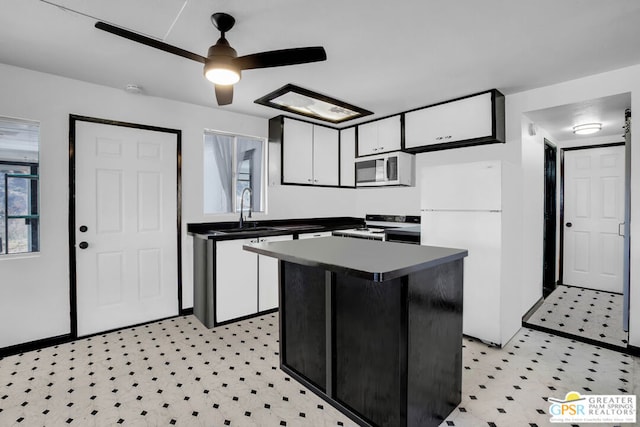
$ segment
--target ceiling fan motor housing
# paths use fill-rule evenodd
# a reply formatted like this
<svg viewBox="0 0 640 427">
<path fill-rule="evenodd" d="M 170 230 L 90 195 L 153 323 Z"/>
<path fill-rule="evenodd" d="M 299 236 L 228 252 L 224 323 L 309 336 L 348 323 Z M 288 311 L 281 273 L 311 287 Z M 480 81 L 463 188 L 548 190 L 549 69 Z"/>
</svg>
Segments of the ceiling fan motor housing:
<svg viewBox="0 0 640 427">
<path fill-rule="evenodd" d="M 209 48 L 204 68 L 204 74 L 215 68 L 223 68 L 228 70 L 232 70 L 241 76 L 241 71 L 237 64 L 234 62 L 237 57 L 237 53 L 235 49 L 232 48 L 224 37 L 221 37 L 215 44 Z"/>
</svg>

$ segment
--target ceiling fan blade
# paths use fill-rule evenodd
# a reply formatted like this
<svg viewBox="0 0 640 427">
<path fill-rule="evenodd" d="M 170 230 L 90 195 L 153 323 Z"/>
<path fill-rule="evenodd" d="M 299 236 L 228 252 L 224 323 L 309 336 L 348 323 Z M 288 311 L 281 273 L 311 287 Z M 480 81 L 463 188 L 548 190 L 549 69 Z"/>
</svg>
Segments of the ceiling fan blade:
<svg viewBox="0 0 640 427">
<path fill-rule="evenodd" d="M 274 67 L 291 65 L 322 61 L 326 60 L 327 56 L 323 47 L 317 46 L 315 47 L 293 48 L 257 53 L 243 56 L 236 58 L 235 62 L 241 70 Z"/>
<path fill-rule="evenodd" d="M 97 21 L 94 27 L 110 33 L 136 42 L 173 54 L 205 64 L 206 58 L 202 56 L 185 50 L 168 44 L 163 42 L 110 24 L 102 21 Z"/>
<path fill-rule="evenodd" d="M 215 92 L 217 101 L 219 106 L 231 104 L 233 99 L 233 85 L 215 85 Z"/>
</svg>

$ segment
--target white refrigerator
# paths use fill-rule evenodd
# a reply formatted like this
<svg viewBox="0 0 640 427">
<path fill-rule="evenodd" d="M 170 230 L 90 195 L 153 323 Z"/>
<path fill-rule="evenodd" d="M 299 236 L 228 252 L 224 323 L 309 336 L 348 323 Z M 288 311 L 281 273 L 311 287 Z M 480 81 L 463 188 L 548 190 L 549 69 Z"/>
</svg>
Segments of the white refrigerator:
<svg viewBox="0 0 640 427">
<path fill-rule="evenodd" d="M 424 167 L 421 171 L 421 245 L 440 246 L 467 249 L 469 255 L 464 259 L 463 298 L 463 333 L 492 344 L 501 345 L 501 317 L 502 205 L 502 163 L 498 161 L 484 161 L 478 162 Z"/>
</svg>

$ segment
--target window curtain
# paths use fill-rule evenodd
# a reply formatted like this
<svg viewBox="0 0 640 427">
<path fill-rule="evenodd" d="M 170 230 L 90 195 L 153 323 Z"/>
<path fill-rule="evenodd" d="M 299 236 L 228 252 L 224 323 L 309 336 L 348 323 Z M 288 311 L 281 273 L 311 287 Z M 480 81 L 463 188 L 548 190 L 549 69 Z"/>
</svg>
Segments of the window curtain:
<svg viewBox="0 0 640 427">
<path fill-rule="evenodd" d="M 232 174 L 233 154 L 233 138 L 224 135 L 211 134 L 207 135 L 211 138 L 213 155 L 220 179 L 222 194 L 223 197 L 226 202 L 226 212 L 231 212 L 233 207 L 232 200 L 233 178 Z"/>
<path fill-rule="evenodd" d="M 237 142 L 237 148 L 238 154 L 237 159 L 238 167 L 244 161 L 246 156 L 250 161 L 250 169 L 252 193 L 251 201 L 250 201 L 252 209 L 255 212 L 261 211 L 261 203 L 260 196 L 263 183 L 262 182 L 263 141 L 259 140 L 241 137 L 238 137 Z M 251 154 L 248 156 L 245 154 Z"/>
</svg>

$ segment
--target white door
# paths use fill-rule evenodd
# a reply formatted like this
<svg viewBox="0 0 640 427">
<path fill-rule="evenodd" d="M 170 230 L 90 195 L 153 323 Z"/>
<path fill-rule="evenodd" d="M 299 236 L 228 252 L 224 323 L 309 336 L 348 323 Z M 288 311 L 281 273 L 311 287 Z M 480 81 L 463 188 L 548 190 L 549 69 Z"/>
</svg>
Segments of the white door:
<svg viewBox="0 0 640 427">
<path fill-rule="evenodd" d="M 358 156 L 362 156 L 374 154 L 378 153 L 378 121 L 357 125 L 357 144 Z"/>
<path fill-rule="evenodd" d="M 355 186 L 355 127 L 345 129 L 340 131 L 340 186 L 344 186 L 351 187 Z"/>
<path fill-rule="evenodd" d="M 177 219 L 177 136 L 172 133 L 144 130 L 112 125 L 76 121 L 75 158 L 75 213 L 77 313 L 78 336 L 85 335 L 153 320 L 178 314 Z"/>
<path fill-rule="evenodd" d="M 328 185 L 339 186 L 339 131 L 321 126 L 314 126 L 313 159 L 313 177 L 315 185 Z"/>
<path fill-rule="evenodd" d="M 468 250 L 468 255 L 463 262 L 464 273 L 463 282 L 463 334 L 471 336 L 492 343 L 501 344 L 501 268 L 502 214 L 498 212 L 480 211 L 433 211 L 423 210 L 421 220 L 421 245 L 439 246 L 464 249 Z"/>
<path fill-rule="evenodd" d="M 243 246 L 259 242 L 257 238 L 222 241 L 216 242 L 216 271 L 215 284 L 216 322 L 218 323 L 254 314 L 258 311 L 258 282 L 257 257 L 255 253 L 243 250 Z"/>
<path fill-rule="evenodd" d="M 258 255 L 258 311 L 263 311 L 277 308 L 279 304 L 279 260 L 272 257 L 262 255 Z M 293 235 L 286 235 L 284 236 L 275 236 L 260 238 L 260 242 L 272 242 L 292 240 Z"/>
<path fill-rule="evenodd" d="M 283 182 L 287 183 L 302 184 L 313 184 L 313 125 L 309 123 L 299 121 L 285 118 L 284 121 L 282 149 L 283 155 Z"/>
<path fill-rule="evenodd" d="M 624 175 L 625 171 L 624 146 L 616 146 L 570 151 L 565 151 L 564 164 L 565 175 L 564 182 L 564 225 L 563 282 L 567 284 L 605 291 L 622 293 L 623 247 L 622 225 L 624 221 Z"/>
</svg>

